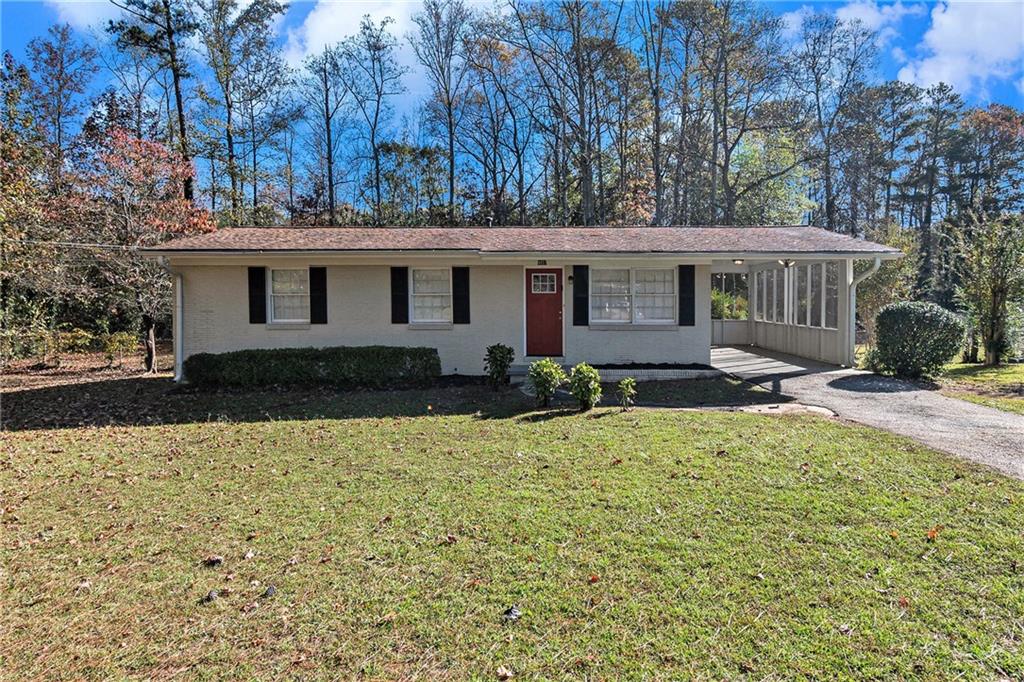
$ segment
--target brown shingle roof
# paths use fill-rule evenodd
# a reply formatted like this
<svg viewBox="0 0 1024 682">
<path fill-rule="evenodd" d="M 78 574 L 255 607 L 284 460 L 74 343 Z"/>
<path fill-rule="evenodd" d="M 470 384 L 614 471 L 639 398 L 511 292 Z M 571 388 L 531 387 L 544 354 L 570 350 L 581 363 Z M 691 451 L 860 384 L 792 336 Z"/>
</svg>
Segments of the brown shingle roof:
<svg viewBox="0 0 1024 682">
<path fill-rule="evenodd" d="M 573 227 L 355 228 L 225 228 L 212 233 L 173 240 L 149 250 L 155 253 L 184 253 L 349 251 L 354 252 L 392 251 L 466 251 L 478 253 L 594 253 L 777 254 L 831 254 L 898 255 L 899 251 L 886 246 L 809 226 L 752 227 Z"/>
</svg>

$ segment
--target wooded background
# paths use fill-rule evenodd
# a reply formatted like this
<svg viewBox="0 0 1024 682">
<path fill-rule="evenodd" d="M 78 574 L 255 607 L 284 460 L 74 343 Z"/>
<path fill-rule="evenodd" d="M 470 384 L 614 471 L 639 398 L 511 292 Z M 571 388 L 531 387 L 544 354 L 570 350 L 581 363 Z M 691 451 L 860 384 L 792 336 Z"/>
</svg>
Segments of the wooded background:
<svg viewBox="0 0 1024 682">
<path fill-rule="evenodd" d="M 859 312 L 866 322 L 883 303 L 902 298 L 930 299 L 964 314 L 982 329 L 985 315 L 1001 314 L 1010 347 L 1024 298 L 1020 214 L 1024 205 L 1024 115 L 1002 103 L 973 109 L 947 84 L 924 89 L 899 81 L 880 82 L 876 66 L 878 37 L 861 23 L 826 14 L 807 14 L 795 38 L 765 5 L 737 0 L 632 3 L 512 2 L 489 9 L 455 0 L 426 0 L 410 35 L 393 35 L 392 22 L 364 19 L 358 31 L 291 68 L 273 28 L 286 6 L 274 0 L 115 0 L 122 17 L 106 26 L 109 41 L 88 40 L 61 24 L 31 42 L 23 61 L 4 53 L 2 146 L 3 316 L 6 339 L 78 326 L 96 333 L 141 328 L 150 337 L 167 317 L 169 294 L 167 274 L 132 251 L 176 235 L 235 225 L 732 225 L 807 223 L 900 246 L 909 256 L 866 283 Z M 409 41 L 429 85 L 429 95 L 408 107 L 407 73 L 396 58 L 400 41 Z"/>
</svg>

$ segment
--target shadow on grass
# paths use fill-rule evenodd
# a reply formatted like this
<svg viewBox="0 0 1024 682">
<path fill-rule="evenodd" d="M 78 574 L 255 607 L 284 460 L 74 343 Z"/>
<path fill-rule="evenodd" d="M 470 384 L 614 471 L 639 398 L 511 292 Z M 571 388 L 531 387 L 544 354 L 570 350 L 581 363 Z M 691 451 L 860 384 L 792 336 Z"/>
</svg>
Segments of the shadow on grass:
<svg viewBox="0 0 1024 682">
<path fill-rule="evenodd" d="M 327 388 L 210 391 L 176 385 L 167 377 L 133 377 L 121 379 L 94 381 L 9 391 L 0 395 L 0 429 L 7 431 L 75 428 L 93 426 L 142 426 L 217 422 L 259 422 L 285 420 L 428 417 L 434 415 L 470 415 L 478 419 L 514 419 L 534 423 L 579 414 L 574 405 L 560 399 L 550 408 L 537 408 L 532 398 L 511 387 L 496 391 L 474 382 L 448 382 L 434 387 L 404 390 L 334 390 Z M 638 405 L 660 407 L 710 407 L 751 405 L 784 402 L 790 399 L 731 378 L 646 382 L 639 385 Z M 606 388 L 603 407 L 617 403 L 613 388 Z"/>
<path fill-rule="evenodd" d="M 171 379 L 134 377 L 116 380 L 96 381 L 11 391 L 0 396 L 0 429 L 7 431 L 74 428 L 86 426 L 142 426 L 164 424 L 204 423 L 213 421 L 252 422 L 283 420 L 380 418 L 464 414 L 483 419 L 509 419 L 535 410 L 532 400 L 513 389 L 494 390 L 480 385 L 445 385 L 427 388 L 389 391 L 353 390 L 333 390 L 329 388 L 238 390 L 209 391 L 175 385 Z"/>
</svg>

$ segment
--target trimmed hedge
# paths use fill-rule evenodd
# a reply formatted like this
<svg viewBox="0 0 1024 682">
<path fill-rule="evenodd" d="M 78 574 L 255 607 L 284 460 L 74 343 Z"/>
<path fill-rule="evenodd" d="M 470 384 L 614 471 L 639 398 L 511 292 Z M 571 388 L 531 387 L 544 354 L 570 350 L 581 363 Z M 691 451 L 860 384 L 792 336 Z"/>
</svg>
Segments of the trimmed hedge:
<svg viewBox="0 0 1024 682">
<path fill-rule="evenodd" d="M 877 371 L 911 378 L 926 377 L 932 375 L 953 359 L 961 348 L 965 334 L 965 325 L 957 315 L 933 303 L 921 302 L 898 302 L 883 307 L 876 317 L 876 347 L 868 356 L 868 365 Z"/>
<path fill-rule="evenodd" d="M 217 354 L 202 353 L 190 356 L 183 365 L 185 379 L 192 384 L 203 387 L 255 387 L 296 385 L 300 386 L 325 385 L 349 387 L 390 388 L 427 385 L 441 374 L 440 358 L 435 348 L 417 347 L 363 346 L 359 347 L 344 347 L 246 350 Z"/>
</svg>

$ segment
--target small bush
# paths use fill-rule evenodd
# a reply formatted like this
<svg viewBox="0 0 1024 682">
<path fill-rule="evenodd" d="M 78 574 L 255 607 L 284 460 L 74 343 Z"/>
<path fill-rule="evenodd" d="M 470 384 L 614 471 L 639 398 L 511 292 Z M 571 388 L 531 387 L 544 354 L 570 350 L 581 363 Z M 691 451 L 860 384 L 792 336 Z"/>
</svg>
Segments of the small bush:
<svg viewBox="0 0 1024 682">
<path fill-rule="evenodd" d="M 528 372 L 528 381 L 533 390 L 540 405 L 544 407 L 548 406 L 557 389 L 567 381 L 567 377 L 561 366 L 550 357 L 531 363 Z"/>
<path fill-rule="evenodd" d="M 139 344 L 137 336 L 129 332 L 121 331 L 103 336 L 103 348 L 108 362 L 108 366 L 112 366 L 116 358 L 119 368 L 123 363 L 124 354 L 135 352 Z"/>
<path fill-rule="evenodd" d="M 618 382 L 617 387 L 617 393 L 620 405 L 623 411 L 629 411 L 633 407 L 637 393 L 636 382 L 635 378 L 629 377 L 625 377 Z"/>
<path fill-rule="evenodd" d="M 207 387 L 221 386 L 244 387 L 329 385 L 343 387 L 394 388 L 427 385 L 442 372 L 437 349 L 417 347 L 364 346 L 360 347 L 345 347 L 245 350 L 219 354 L 198 354 L 188 357 L 183 367 L 186 380 L 196 385 Z"/>
<path fill-rule="evenodd" d="M 506 345 L 498 343 L 490 346 L 486 349 L 485 364 L 485 369 L 488 375 L 489 383 L 495 388 L 508 384 L 509 380 L 509 371 L 514 359 L 514 350 L 510 347 Z"/>
<path fill-rule="evenodd" d="M 576 400 L 581 410 L 585 411 L 590 409 L 600 402 L 602 391 L 598 370 L 586 363 L 580 363 L 572 368 L 569 378 L 569 388 L 570 392 Z"/>
<path fill-rule="evenodd" d="M 68 331 L 56 332 L 56 347 L 58 352 L 83 353 L 91 350 L 96 341 L 96 337 L 88 331 L 80 328 L 74 328 Z"/>
<path fill-rule="evenodd" d="M 877 346 L 867 359 L 870 366 L 877 371 L 904 377 L 914 378 L 930 376 L 955 357 L 961 348 L 965 333 L 965 325 L 959 317 L 936 304 L 921 302 L 900 302 L 885 306 L 879 312 L 876 319 Z"/>
</svg>

